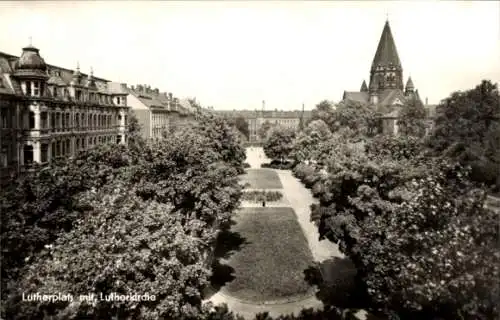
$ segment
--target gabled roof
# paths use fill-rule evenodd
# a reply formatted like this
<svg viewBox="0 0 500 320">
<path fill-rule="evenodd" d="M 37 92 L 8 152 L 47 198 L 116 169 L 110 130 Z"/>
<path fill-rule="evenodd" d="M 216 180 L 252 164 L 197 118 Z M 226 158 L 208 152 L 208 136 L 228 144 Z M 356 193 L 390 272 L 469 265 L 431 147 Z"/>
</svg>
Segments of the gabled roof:
<svg viewBox="0 0 500 320">
<path fill-rule="evenodd" d="M 386 21 L 377 49 L 377 50 L 372 63 L 372 70 L 379 66 L 387 66 L 392 65 L 401 68 L 401 64 L 391 30 L 389 23 L 389 21 Z"/>
<path fill-rule="evenodd" d="M 343 100 L 348 100 L 363 103 L 368 103 L 369 101 L 369 93 L 367 92 L 351 92 L 345 91 L 343 96 Z"/>
<path fill-rule="evenodd" d="M 398 98 L 402 102 L 404 103 L 406 99 L 404 94 L 402 90 L 398 89 L 387 89 L 383 91 L 382 91 L 379 96 L 379 104 L 384 105 L 392 105 Z"/>
</svg>

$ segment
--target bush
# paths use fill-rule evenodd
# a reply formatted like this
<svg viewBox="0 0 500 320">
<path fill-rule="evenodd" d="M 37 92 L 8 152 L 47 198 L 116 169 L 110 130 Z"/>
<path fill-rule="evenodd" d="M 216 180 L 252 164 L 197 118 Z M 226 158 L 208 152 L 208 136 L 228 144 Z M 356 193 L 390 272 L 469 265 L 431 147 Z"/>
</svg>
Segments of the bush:
<svg viewBox="0 0 500 320">
<path fill-rule="evenodd" d="M 249 191 L 243 192 L 241 199 L 243 200 L 255 202 L 265 201 L 272 202 L 281 200 L 283 196 L 281 192 L 277 191 L 260 191 L 254 190 L 256 191 Z"/>
<path fill-rule="evenodd" d="M 281 170 L 289 170 L 293 169 L 294 165 L 294 163 L 290 161 L 286 161 L 282 162 L 278 160 L 272 160 L 271 163 L 265 163 L 261 164 L 261 168 L 269 168 Z"/>
<path fill-rule="evenodd" d="M 424 148 L 424 144 L 422 139 L 414 136 L 396 136 L 380 135 L 372 139 L 365 145 L 365 149 L 368 154 L 377 157 L 385 157 L 396 160 L 400 160 L 404 159 L 415 160 L 423 156 Z"/>
<path fill-rule="evenodd" d="M 247 162 L 243 163 L 243 168 L 249 168 L 252 166 L 248 163 Z"/>
</svg>

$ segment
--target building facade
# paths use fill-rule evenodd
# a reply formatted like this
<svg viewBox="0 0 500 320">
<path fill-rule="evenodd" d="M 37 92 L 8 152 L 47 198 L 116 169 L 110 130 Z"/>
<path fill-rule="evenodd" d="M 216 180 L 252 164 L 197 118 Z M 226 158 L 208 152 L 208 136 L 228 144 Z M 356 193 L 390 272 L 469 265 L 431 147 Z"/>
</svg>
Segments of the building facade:
<svg viewBox="0 0 500 320">
<path fill-rule="evenodd" d="M 160 92 L 159 89 L 153 89 L 147 85 L 139 85 L 128 87 L 123 83 L 120 90 L 127 93 L 127 101 L 133 113 L 136 116 L 141 127 L 141 135 L 145 138 L 160 138 L 166 132 L 173 131 L 188 125 L 194 120 L 196 111 L 191 105 L 188 99 L 181 99 L 174 97 L 172 93 Z"/>
<path fill-rule="evenodd" d="M 398 120 L 401 107 L 411 99 L 416 99 L 419 103 L 423 103 L 416 88 L 410 76 L 404 86 L 403 68 L 396 47 L 390 26 L 389 21 L 386 21 L 382 33 L 375 55 L 373 59 L 370 71 L 369 85 L 363 80 L 361 87 L 359 91 L 344 91 L 342 101 L 353 101 L 373 106 L 377 111 L 381 113 L 382 133 L 397 134 L 398 130 L 397 120 Z M 429 109 L 426 102 L 425 107 Z"/>
<path fill-rule="evenodd" d="M 76 153 L 102 143 L 126 143 L 126 134 L 128 107 L 127 102 L 127 94 L 119 91 L 114 91 L 108 80 L 94 77 L 92 70 L 89 75 L 81 73 L 78 66 L 74 71 L 52 65 L 46 64 L 38 49 L 30 45 L 22 49 L 22 55 L 18 57 L 0 52 L 0 117 L 1 121 L 0 136 L 0 178 L 15 172 L 23 172 L 36 162 L 43 164 L 60 157 L 72 156 Z"/>
<path fill-rule="evenodd" d="M 232 118 L 243 117 L 248 122 L 249 136 L 249 143 L 255 143 L 262 142 L 259 133 L 264 123 L 268 122 L 272 126 L 278 126 L 296 129 L 298 130 L 302 123 L 307 123 L 309 119 L 311 119 L 312 114 L 310 110 L 306 110 L 284 111 L 275 109 L 274 111 L 268 110 L 257 111 L 243 110 L 224 111 L 220 110 L 214 112 L 227 118 Z"/>
</svg>

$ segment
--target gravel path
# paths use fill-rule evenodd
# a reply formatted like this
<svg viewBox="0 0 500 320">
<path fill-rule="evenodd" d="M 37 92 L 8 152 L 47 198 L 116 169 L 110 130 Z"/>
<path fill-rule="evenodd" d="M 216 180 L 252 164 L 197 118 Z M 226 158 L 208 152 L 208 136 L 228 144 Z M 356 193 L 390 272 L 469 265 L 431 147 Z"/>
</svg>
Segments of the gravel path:
<svg viewBox="0 0 500 320">
<path fill-rule="evenodd" d="M 319 233 L 315 224 L 310 221 L 310 205 L 318 202 L 314 198 L 309 190 L 303 186 L 299 180 L 293 176 L 291 170 L 276 170 L 283 185 L 283 193 L 287 198 L 295 212 L 297 216 L 298 221 L 302 228 L 307 240 L 315 261 L 321 262 L 327 259 L 334 257 L 344 258 L 337 245 L 325 239 L 326 240 L 319 241 Z"/>
</svg>

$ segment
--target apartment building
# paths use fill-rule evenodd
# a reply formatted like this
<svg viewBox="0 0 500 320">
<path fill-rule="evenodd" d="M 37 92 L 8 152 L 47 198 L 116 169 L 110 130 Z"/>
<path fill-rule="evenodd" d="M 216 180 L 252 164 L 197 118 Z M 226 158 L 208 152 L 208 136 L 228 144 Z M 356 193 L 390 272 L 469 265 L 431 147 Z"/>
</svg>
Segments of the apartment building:
<svg viewBox="0 0 500 320">
<path fill-rule="evenodd" d="M 127 101 L 134 115 L 136 116 L 141 127 L 141 133 L 144 138 L 158 138 L 167 133 L 178 129 L 188 125 L 195 119 L 196 110 L 187 99 L 181 99 L 174 97 L 172 93 L 161 92 L 156 88 L 152 89 L 150 85 L 139 85 L 127 87 L 125 84 L 122 84 L 122 90 L 127 92 Z"/>
<path fill-rule="evenodd" d="M 92 69 L 89 74 L 81 73 L 78 65 L 74 71 L 45 63 L 38 49 L 30 45 L 22 49 L 20 57 L 0 52 L 0 178 L 14 172 L 21 172 L 27 169 L 35 162 L 43 164 L 59 157 L 72 156 L 77 152 L 94 146 L 101 143 L 126 143 L 126 132 L 128 108 L 127 103 L 127 93 L 113 88 L 110 81 L 102 78 L 94 77 Z"/>
</svg>

